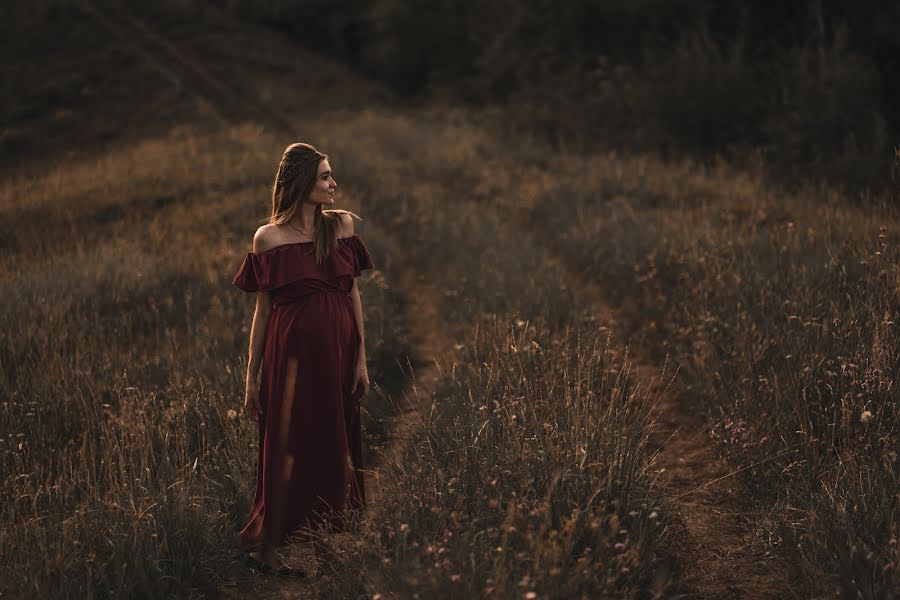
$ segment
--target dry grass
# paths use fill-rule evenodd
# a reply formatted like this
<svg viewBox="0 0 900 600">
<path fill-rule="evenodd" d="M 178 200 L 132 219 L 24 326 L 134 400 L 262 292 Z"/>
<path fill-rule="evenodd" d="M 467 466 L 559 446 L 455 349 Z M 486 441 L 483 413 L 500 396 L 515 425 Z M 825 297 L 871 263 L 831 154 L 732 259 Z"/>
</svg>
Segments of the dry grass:
<svg viewBox="0 0 900 600">
<path fill-rule="evenodd" d="M 600 333 L 549 332 L 520 321 L 514 324 L 487 318 L 467 341 L 459 362 L 446 374 L 435 396 L 424 403 L 419 425 L 405 445 L 405 452 L 382 470 L 391 483 L 390 494 L 384 498 L 376 520 L 366 523 L 354 543 L 335 548 L 339 559 L 325 572 L 327 597 L 353 597 L 366 591 L 402 598 L 543 597 L 645 597 L 669 591 L 676 567 L 661 558 L 657 546 L 666 529 L 648 464 L 647 439 L 652 423 L 653 397 L 645 390 L 635 389 L 622 362 Z"/>
<path fill-rule="evenodd" d="M 2 571 L 7 592 L 63 597 L 97 594 L 185 595 L 250 584 L 236 553 L 236 532 L 245 517 L 253 486 L 255 437 L 249 424 L 236 421 L 251 302 L 229 284 L 258 219 L 262 217 L 276 142 L 250 126 L 207 137 L 180 134 L 136 145 L 132 150 L 33 179 L 6 182 L 0 204 L 9 224 L 6 231 L 4 318 L 10 323 L 2 346 L 4 409 Z M 423 453 L 420 443 L 409 444 L 413 463 L 388 467 L 381 480 L 387 491 L 378 521 L 366 524 L 357 541 L 372 561 L 372 540 L 400 528 L 399 516 L 421 513 L 423 499 L 404 492 L 424 472 L 433 472 L 435 485 L 466 481 L 449 504 L 432 497 L 416 535 L 431 539 L 453 519 L 475 518 L 458 540 L 478 540 L 485 553 L 504 543 L 509 556 L 532 551 L 549 535 L 545 551 L 565 576 L 550 575 L 541 559 L 524 568 L 516 559 L 466 574 L 467 586 L 425 574 L 431 565 L 420 563 L 421 593 L 452 595 L 491 585 L 499 591 L 524 588 L 636 592 L 652 579 L 661 589 L 670 583 L 671 568 L 651 569 L 660 514 L 650 518 L 656 498 L 643 447 L 649 420 L 645 397 L 628 395 L 622 365 L 597 347 L 597 332 L 580 339 L 576 298 L 561 293 L 559 273 L 540 276 L 542 256 L 539 248 L 513 250 L 519 238 L 499 214 L 463 200 L 469 152 L 454 131 L 368 113 L 320 137 L 343 173 L 344 202 L 373 221 L 372 235 L 359 225 L 381 270 L 364 283 L 371 378 L 389 392 L 394 365 L 410 354 L 403 291 L 392 288 L 391 264 L 411 260 L 426 282 L 440 287 L 444 316 L 462 355 L 442 382 L 441 415 L 417 430 L 444 450 Z M 320 582 L 322 596 L 381 585 L 383 593 L 409 591 L 412 584 L 385 568 L 336 572 Z M 507 331 L 497 323 L 480 331 L 472 324 L 486 318 L 531 324 L 523 348 L 535 357 L 517 365 L 489 348 L 508 348 Z M 495 499 L 475 510 L 480 496 L 468 495 L 468 508 L 456 501 L 522 463 L 523 443 L 546 457 L 492 487 Z M 375 444 L 395 401 L 389 393 L 374 396 L 366 428 Z M 518 524 L 523 537 L 503 543 L 510 532 L 496 529 L 520 502 L 544 511 Z M 453 455 L 476 436 L 475 425 L 482 430 L 477 449 L 481 469 Z M 390 256 L 376 233 L 387 230 L 405 245 L 407 256 Z M 484 394 L 482 365 L 487 359 L 505 387 Z M 485 356 L 471 354 L 465 340 L 479 334 Z M 454 569 L 464 569 L 466 545 L 453 546 L 460 562 Z M 472 399 L 492 403 L 490 415 L 471 405 Z M 370 131 L 370 148 L 356 142 L 361 131 Z M 585 523 L 601 524 L 585 533 L 571 529 Z M 336 547 L 339 557 L 359 545 Z M 552 349 L 546 359 L 536 344 Z"/>
<path fill-rule="evenodd" d="M 370 375 L 387 393 L 373 395 L 366 427 L 371 435 L 388 427 L 394 362 L 411 353 L 405 318 L 407 291 L 395 287 L 391 265 L 407 260 L 441 295 L 441 313 L 457 346 L 447 349 L 441 382 L 399 459 L 384 466 L 377 515 L 350 537 L 327 538 L 337 558 L 307 590 L 315 596 L 470 597 L 650 596 L 681 591 L 678 561 L 663 552 L 669 533 L 649 446 L 653 398 L 630 383 L 620 337 L 683 363 L 680 385 L 710 417 L 710 428 L 738 465 L 800 442 L 797 453 L 747 472 L 745 481 L 799 585 L 879 596 L 896 584 L 897 524 L 896 394 L 898 285 L 897 216 L 851 208 L 838 197 L 787 196 L 740 174 L 613 155 L 584 157 L 553 154 L 526 139 L 498 140 L 465 113 L 392 115 L 372 112 L 328 115 L 308 135 L 330 154 L 346 205 L 373 223 L 359 225 L 379 269 L 363 286 Z M 252 302 L 229 284 L 266 205 L 267 187 L 282 144 L 251 126 L 210 136 L 179 134 L 36 179 L 6 182 L 0 193 L 4 221 L 2 379 L 2 524 L 0 574 L 7 593 L 61 597 L 116 594 L 180 595 L 256 585 L 238 560 L 236 535 L 249 507 L 255 463 L 255 435 L 250 423 L 236 421 Z M 522 223 L 532 223 L 599 286 L 626 319 L 624 330 L 592 312 L 537 245 L 523 242 Z M 404 256 L 390 255 L 385 234 L 402 243 Z"/>
<path fill-rule="evenodd" d="M 887 597 L 900 586 L 897 571 L 900 549 L 897 440 L 900 417 L 897 407 L 900 349 L 900 216 L 890 198 L 866 199 L 855 205 L 835 191 L 811 187 L 791 195 L 721 167 L 705 169 L 689 163 L 665 166 L 650 160 L 606 156 L 579 160 L 570 180 L 552 182 L 533 191 L 529 199 L 531 221 L 556 232 L 559 250 L 596 282 L 607 282 L 608 299 L 628 321 L 628 335 L 652 355 L 668 354 L 684 367 L 679 393 L 687 394 L 707 416 L 710 438 L 737 468 L 766 459 L 788 448 L 792 451 L 740 474 L 759 527 L 760 542 L 783 557 L 802 596 Z M 550 203 L 561 196 L 580 218 L 574 225 Z"/>
</svg>

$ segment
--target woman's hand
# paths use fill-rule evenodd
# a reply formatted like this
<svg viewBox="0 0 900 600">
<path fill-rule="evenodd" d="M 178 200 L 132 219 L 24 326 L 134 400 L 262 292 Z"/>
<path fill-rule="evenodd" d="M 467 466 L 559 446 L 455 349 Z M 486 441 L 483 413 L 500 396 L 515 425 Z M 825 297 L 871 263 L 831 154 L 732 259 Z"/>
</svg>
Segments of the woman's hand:
<svg viewBox="0 0 900 600">
<path fill-rule="evenodd" d="M 258 422 L 261 412 L 261 407 L 259 399 L 259 388 L 258 381 L 253 377 L 248 377 L 246 381 L 245 396 L 245 400 L 243 408 L 243 414 L 247 415 L 253 421 Z"/>
<path fill-rule="evenodd" d="M 364 360 L 359 360 L 355 370 L 354 382 L 355 382 L 352 394 L 360 402 L 363 397 L 368 393 L 370 385 L 366 364 Z"/>
</svg>

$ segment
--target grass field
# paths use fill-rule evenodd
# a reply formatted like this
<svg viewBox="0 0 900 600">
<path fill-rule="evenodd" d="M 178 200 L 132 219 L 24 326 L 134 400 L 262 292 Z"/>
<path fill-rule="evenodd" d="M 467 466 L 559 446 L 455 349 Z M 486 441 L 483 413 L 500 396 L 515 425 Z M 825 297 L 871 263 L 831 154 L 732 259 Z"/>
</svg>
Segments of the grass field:
<svg viewBox="0 0 900 600">
<path fill-rule="evenodd" d="M 341 189 L 337 205 L 354 211 L 377 268 L 360 280 L 371 380 L 364 424 L 370 459 L 378 458 L 378 500 L 358 532 L 324 538 L 335 560 L 308 583 L 278 584 L 251 574 L 240 558 L 236 539 L 252 500 L 256 455 L 255 423 L 239 420 L 252 300 L 230 284 L 257 226 L 265 218 L 271 181 L 285 139 L 249 119 L 217 128 L 184 126 L 34 174 L 7 176 L 0 185 L 2 305 L 0 447 L 0 591 L 10 597 L 266 595 L 337 598 L 515 598 L 730 596 L 883 598 L 899 590 L 900 530 L 897 383 L 900 372 L 900 217 L 895 204 L 855 201 L 814 185 L 791 194 L 730 168 L 615 154 L 579 156 L 538 144 L 524 132 L 498 132 L 484 113 L 422 109 L 324 111 L 298 128 L 329 156 Z M 691 506 L 666 475 L 680 459 L 659 418 L 667 409 L 696 420 L 701 442 L 686 464 L 688 491 L 711 482 L 702 460 L 721 456 L 727 465 L 730 529 L 698 527 L 698 511 L 725 512 L 716 492 Z M 409 368 L 424 369 L 426 358 L 438 358 L 438 377 L 417 403 L 398 445 L 396 425 Z M 665 390 L 632 374 L 637 363 L 678 368 Z M 713 587 L 708 578 L 728 579 L 728 571 L 776 574 L 729 589 Z M 422 290 L 428 290 L 439 318 L 425 328 L 418 318 Z M 444 340 L 435 357 L 421 355 L 423 338 Z M 730 556 L 714 561 L 699 550 L 712 544 Z"/>
</svg>

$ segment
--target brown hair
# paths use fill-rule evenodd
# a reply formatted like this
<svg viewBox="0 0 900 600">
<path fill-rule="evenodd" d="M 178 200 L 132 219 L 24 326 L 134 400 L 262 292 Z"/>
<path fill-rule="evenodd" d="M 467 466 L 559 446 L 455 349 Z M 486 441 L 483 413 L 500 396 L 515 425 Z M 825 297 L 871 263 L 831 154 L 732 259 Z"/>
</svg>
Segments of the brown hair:
<svg viewBox="0 0 900 600">
<path fill-rule="evenodd" d="M 307 198 L 316 183 L 319 165 L 327 156 L 308 143 L 293 143 L 285 149 L 275 177 L 272 196 L 272 212 L 268 220 L 268 224 L 280 224 L 288 222 Z M 318 263 L 324 261 L 337 246 L 336 230 L 340 213 L 347 213 L 359 219 L 358 215 L 346 210 L 324 210 L 320 204 L 315 208 L 313 248 Z"/>
</svg>

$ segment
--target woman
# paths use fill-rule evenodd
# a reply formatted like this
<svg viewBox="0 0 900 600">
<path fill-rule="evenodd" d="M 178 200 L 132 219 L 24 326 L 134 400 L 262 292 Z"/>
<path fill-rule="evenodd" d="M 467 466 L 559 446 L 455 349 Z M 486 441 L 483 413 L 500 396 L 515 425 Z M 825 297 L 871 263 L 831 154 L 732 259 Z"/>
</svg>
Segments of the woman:
<svg viewBox="0 0 900 600">
<path fill-rule="evenodd" d="M 369 388 L 364 342 L 363 314 L 356 277 L 374 266 L 362 238 L 354 232 L 353 217 L 360 218 L 350 211 L 322 209 L 335 203 L 336 186 L 327 157 L 308 144 L 295 143 L 285 150 L 275 178 L 269 223 L 260 227 L 233 283 L 246 292 L 256 292 L 256 307 L 251 326 L 249 361 L 246 379 L 244 414 L 259 423 L 259 453 L 256 490 L 249 521 L 240 533 L 241 546 L 255 567 L 270 573 L 303 575 L 300 571 L 289 569 L 277 556 L 276 549 L 290 537 L 310 542 L 312 530 L 323 523 L 340 530 L 349 511 L 358 512 L 365 504 L 359 403 Z"/>
</svg>

